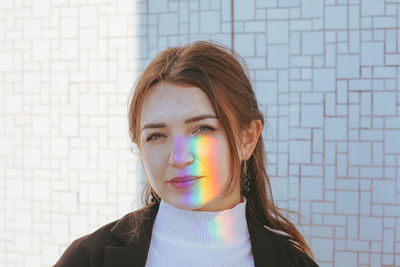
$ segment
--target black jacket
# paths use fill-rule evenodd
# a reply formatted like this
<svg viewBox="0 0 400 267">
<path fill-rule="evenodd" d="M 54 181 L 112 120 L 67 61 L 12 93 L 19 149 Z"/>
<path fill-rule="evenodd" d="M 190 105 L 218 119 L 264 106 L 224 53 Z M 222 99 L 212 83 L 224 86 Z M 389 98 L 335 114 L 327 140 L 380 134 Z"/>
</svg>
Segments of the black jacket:
<svg viewBox="0 0 400 267">
<path fill-rule="evenodd" d="M 54 267 L 137 267 L 145 266 L 150 244 L 152 229 L 159 205 L 153 205 L 128 214 L 119 220 L 110 223 L 100 228 L 91 234 L 87 235 L 76 240 L 69 246 Z M 254 263 L 256 267 L 293 267 L 291 266 L 312 267 L 318 266 L 313 260 L 292 245 L 287 239 L 276 234 L 249 219 L 250 216 L 246 216 L 247 220 L 253 255 Z M 135 234 L 131 233 L 132 224 L 136 224 L 141 230 Z"/>
</svg>

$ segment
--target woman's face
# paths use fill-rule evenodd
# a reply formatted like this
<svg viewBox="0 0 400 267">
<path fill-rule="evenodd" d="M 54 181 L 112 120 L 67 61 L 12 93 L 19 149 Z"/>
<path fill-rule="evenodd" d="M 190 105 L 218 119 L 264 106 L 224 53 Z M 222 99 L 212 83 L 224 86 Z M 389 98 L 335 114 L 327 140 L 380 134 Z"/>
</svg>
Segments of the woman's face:
<svg viewBox="0 0 400 267">
<path fill-rule="evenodd" d="M 206 94 L 198 88 L 193 86 L 185 87 L 162 82 L 153 86 L 144 98 L 141 116 L 141 128 L 140 147 L 142 163 L 148 180 L 153 188 L 163 201 L 180 208 L 198 210 L 216 211 L 231 208 L 241 201 L 239 179 L 234 179 L 234 190 L 227 195 L 223 195 L 229 185 L 230 169 L 230 157 L 227 137 Z"/>
</svg>

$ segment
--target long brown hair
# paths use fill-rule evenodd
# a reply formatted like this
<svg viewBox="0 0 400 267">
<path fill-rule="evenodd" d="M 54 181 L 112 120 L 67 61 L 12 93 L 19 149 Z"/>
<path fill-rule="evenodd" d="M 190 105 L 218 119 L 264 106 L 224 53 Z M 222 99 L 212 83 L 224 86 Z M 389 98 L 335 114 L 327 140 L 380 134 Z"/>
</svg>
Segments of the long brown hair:
<svg viewBox="0 0 400 267">
<path fill-rule="evenodd" d="M 244 62 L 235 52 L 215 43 L 200 41 L 185 46 L 169 48 L 157 55 L 147 67 L 137 82 L 135 90 L 129 108 L 129 130 L 132 141 L 140 148 L 140 122 L 142 106 L 145 95 L 153 85 L 159 82 L 166 82 L 174 84 L 197 86 L 207 95 L 213 106 L 220 123 L 226 132 L 230 150 L 231 182 L 234 177 L 240 177 L 241 165 L 237 149 L 239 140 L 238 135 L 239 130 L 247 128 L 253 120 L 260 120 L 264 126 L 264 116 L 260 110 L 249 79 L 244 70 Z M 269 177 L 265 169 L 266 161 L 263 138 L 261 133 L 252 155 L 248 160 L 248 169 L 251 174 L 251 183 L 249 192 L 245 195 L 250 214 L 254 221 L 284 235 L 300 250 L 312 257 L 313 255 L 300 232 L 296 228 L 292 222 L 284 216 L 279 208 L 275 206 L 272 195 Z M 144 190 L 145 204 L 151 205 L 151 198 L 157 195 L 147 182 Z"/>
</svg>

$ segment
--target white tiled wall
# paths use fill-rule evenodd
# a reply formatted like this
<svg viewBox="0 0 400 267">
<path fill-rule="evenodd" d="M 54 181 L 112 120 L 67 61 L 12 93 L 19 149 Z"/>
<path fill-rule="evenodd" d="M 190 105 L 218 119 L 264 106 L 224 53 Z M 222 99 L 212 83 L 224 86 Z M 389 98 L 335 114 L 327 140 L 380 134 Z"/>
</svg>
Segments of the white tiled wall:
<svg viewBox="0 0 400 267">
<path fill-rule="evenodd" d="M 0 4 L 0 249 L 0 265 L 15 266 L 47 266 L 53 263 L 72 240 L 83 235 L 139 206 L 138 197 L 140 189 L 136 155 L 131 153 L 127 127 L 127 104 L 132 85 L 138 74 L 159 51 L 169 46 L 196 40 L 214 40 L 236 49 L 247 61 L 256 93 L 268 123 L 264 133 L 274 194 L 279 206 L 300 212 L 300 218 L 293 218 L 310 243 L 320 266 L 400 266 L 400 0 L 386 0 L 151 0 L 138 2 L 121 0 L 42 1 L 2 0 Z"/>
</svg>

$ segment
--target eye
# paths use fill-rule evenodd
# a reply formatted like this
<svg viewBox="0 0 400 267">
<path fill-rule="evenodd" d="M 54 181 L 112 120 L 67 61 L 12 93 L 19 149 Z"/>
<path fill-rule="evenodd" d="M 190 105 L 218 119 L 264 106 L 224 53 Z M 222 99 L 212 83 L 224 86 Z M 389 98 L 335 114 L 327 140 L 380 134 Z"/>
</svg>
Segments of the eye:
<svg viewBox="0 0 400 267">
<path fill-rule="evenodd" d="M 203 125 L 199 127 L 199 129 L 198 127 L 196 131 L 201 132 L 206 132 L 215 130 L 216 129 L 212 127 L 207 125 Z"/>
<path fill-rule="evenodd" d="M 146 140 L 147 142 L 151 141 L 155 141 L 159 139 L 160 138 L 164 137 L 165 136 L 159 133 L 155 133 L 155 134 L 149 136 Z"/>
</svg>

